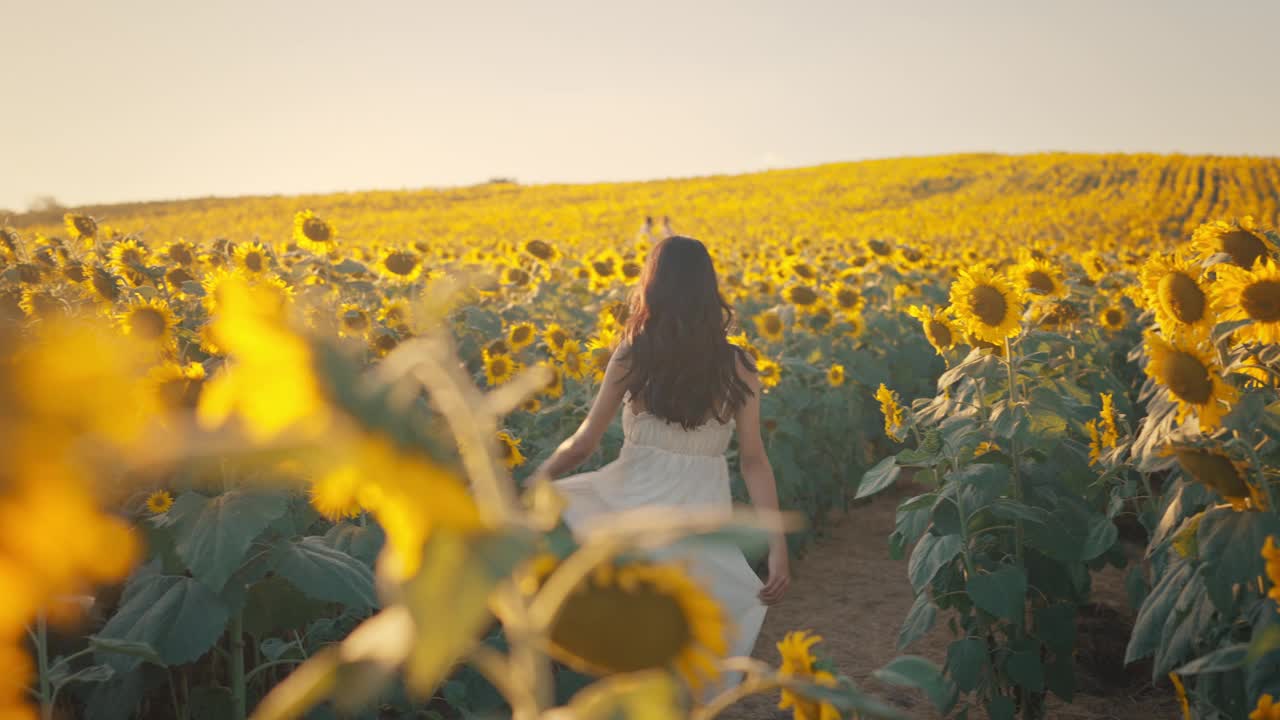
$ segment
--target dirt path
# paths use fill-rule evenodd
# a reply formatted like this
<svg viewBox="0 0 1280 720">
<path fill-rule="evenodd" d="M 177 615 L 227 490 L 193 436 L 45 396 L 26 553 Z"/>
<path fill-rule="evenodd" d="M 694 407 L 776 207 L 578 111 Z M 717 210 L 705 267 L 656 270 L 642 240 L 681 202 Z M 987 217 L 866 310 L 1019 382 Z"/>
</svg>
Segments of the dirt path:
<svg viewBox="0 0 1280 720">
<path fill-rule="evenodd" d="M 906 574 L 906 560 L 896 561 L 888 556 L 887 540 L 893 529 L 895 509 L 900 501 L 920 490 L 893 489 L 850 511 L 793 567 L 793 585 L 784 601 L 770 610 L 753 655 L 775 664 L 779 660 L 775 645 L 789 630 L 808 629 L 825 638 L 816 648 L 863 688 L 875 691 L 913 718 L 940 718 L 922 693 L 881 685 L 869 675 L 897 655 L 897 633 L 914 599 Z M 1079 693 L 1069 706 L 1053 697 L 1048 714 L 1050 718 L 1093 720 L 1180 717 L 1169 690 L 1147 688 L 1104 696 Z M 723 716 L 735 720 L 789 720 L 791 711 L 777 710 L 777 693 L 750 698 Z M 933 631 L 905 651 L 942 664 L 951 636 L 942 615 Z M 1118 573 L 1095 576 L 1095 597 L 1111 604 L 1123 606 L 1122 576 Z"/>
</svg>

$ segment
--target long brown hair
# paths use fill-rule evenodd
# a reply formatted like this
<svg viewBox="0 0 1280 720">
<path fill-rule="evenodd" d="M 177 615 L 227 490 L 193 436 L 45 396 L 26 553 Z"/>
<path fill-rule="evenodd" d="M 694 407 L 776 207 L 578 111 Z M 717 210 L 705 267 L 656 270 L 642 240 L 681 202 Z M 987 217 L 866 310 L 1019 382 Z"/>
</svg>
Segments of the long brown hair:
<svg viewBox="0 0 1280 720">
<path fill-rule="evenodd" d="M 732 322 L 733 310 L 720 294 L 713 262 L 704 244 L 695 239 L 671 235 L 652 248 L 631 301 L 631 308 L 624 335 L 630 347 L 624 358 L 629 368 L 623 379 L 632 398 L 640 398 L 647 412 L 691 430 L 712 418 L 725 423 L 753 392 L 738 374 L 737 365 L 740 361 L 753 370 L 751 357 L 726 339 Z"/>
</svg>

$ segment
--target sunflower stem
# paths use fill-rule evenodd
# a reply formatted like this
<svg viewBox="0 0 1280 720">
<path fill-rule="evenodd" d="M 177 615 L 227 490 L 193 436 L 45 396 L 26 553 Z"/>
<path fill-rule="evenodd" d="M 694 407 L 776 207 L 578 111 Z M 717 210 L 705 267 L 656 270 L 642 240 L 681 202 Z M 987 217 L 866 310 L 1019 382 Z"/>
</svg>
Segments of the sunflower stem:
<svg viewBox="0 0 1280 720">
<path fill-rule="evenodd" d="M 39 686 L 40 711 L 42 720 L 51 720 L 53 716 L 53 696 L 48 655 L 47 630 L 47 619 L 43 609 L 37 614 L 36 646 Z"/>
<path fill-rule="evenodd" d="M 247 682 L 244 659 L 243 620 L 243 612 L 236 612 L 232 617 L 228 628 L 230 657 L 229 680 L 232 699 L 232 719 L 237 720 L 246 720 L 246 690 Z"/>
<path fill-rule="evenodd" d="M 1019 468 L 1019 445 L 1017 437 L 1017 425 L 1015 421 L 1014 430 L 1009 439 L 1011 460 L 1010 470 L 1013 498 L 1021 505 L 1024 501 L 1024 495 Z M 1005 343 L 1006 364 L 1008 372 L 1008 390 L 1010 411 L 1015 413 L 1019 403 L 1018 389 L 1011 342 L 1007 337 Z M 1017 566 L 1025 572 L 1024 542 L 1025 530 L 1021 517 L 1015 517 L 1015 545 L 1014 549 Z M 1021 639 L 1025 624 L 1025 610 L 1017 619 L 1015 628 L 1017 637 Z M 1025 609 L 1025 598 L 1021 599 Z"/>
</svg>

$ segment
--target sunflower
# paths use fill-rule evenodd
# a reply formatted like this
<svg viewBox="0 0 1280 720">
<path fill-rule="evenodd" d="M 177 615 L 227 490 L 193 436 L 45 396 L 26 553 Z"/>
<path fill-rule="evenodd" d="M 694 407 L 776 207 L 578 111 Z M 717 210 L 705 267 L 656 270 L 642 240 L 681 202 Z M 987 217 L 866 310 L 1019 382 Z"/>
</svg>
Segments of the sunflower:
<svg viewBox="0 0 1280 720">
<path fill-rule="evenodd" d="M 1219 312 L 1218 322 L 1248 320 L 1253 322 L 1236 330 L 1234 336 L 1237 341 L 1252 341 L 1264 344 L 1274 344 L 1280 342 L 1280 268 L 1268 258 L 1260 260 L 1249 270 L 1230 265 L 1217 268 L 1217 279 L 1211 288 L 1214 306 Z"/>
<path fill-rule="evenodd" d="M 69 308 L 52 287 L 31 286 L 22 289 L 19 307 L 27 317 L 36 318 L 47 318 L 64 311 Z"/>
<path fill-rule="evenodd" d="M 1099 427 L 1101 434 L 1101 441 L 1106 448 L 1114 448 L 1118 443 L 1118 434 L 1117 421 L 1112 393 L 1100 393 L 1101 409 L 1099 415 Z"/>
<path fill-rule="evenodd" d="M 294 220 L 294 230 L 293 237 L 298 246 L 318 254 L 325 255 L 335 248 L 336 231 L 328 222 L 316 216 L 310 209 L 296 213 Z"/>
<path fill-rule="evenodd" d="M 866 242 L 867 247 L 871 252 L 873 256 L 883 260 L 891 257 L 894 253 L 894 245 L 888 241 L 877 239 L 872 239 Z"/>
<path fill-rule="evenodd" d="M 1112 332 L 1117 332 L 1124 329 L 1127 325 L 1128 321 L 1128 317 L 1127 313 L 1123 307 L 1117 303 L 1112 303 L 1103 308 L 1098 315 L 1098 322 L 1104 328 Z"/>
<path fill-rule="evenodd" d="M 202 363 L 191 362 L 184 366 L 173 362 L 167 362 L 152 369 L 148 374 L 148 379 L 155 389 L 156 395 L 163 407 L 178 410 L 191 410 L 197 406 L 199 395 L 206 377 L 206 372 Z"/>
<path fill-rule="evenodd" d="M 163 255 L 171 262 L 183 266 L 190 266 L 196 263 L 196 249 L 191 243 L 180 239 L 169 244 L 164 250 Z"/>
<path fill-rule="evenodd" d="M 1265 561 L 1265 573 L 1272 586 L 1266 595 L 1280 604 L 1280 548 L 1277 547 L 1274 536 L 1268 535 L 1260 552 Z"/>
<path fill-rule="evenodd" d="M 781 317 L 777 311 L 772 309 L 763 312 L 755 317 L 753 321 L 760 335 L 770 342 L 782 342 L 784 335 L 784 326 Z"/>
<path fill-rule="evenodd" d="M 507 266 L 503 268 L 501 275 L 501 282 L 503 285 L 510 286 L 517 288 L 525 288 L 530 286 L 533 282 L 533 278 L 528 271 L 516 266 Z"/>
<path fill-rule="evenodd" d="M 518 368 L 518 364 L 507 355 L 488 355 L 484 359 L 484 369 L 486 380 L 489 386 L 496 386 L 509 381 Z"/>
<path fill-rule="evenodd" d="M 959 270 L 959 279 L 952 284 L 950 291 L 950 312 L 971 335 L 994 344 L 999 344 L 1019 333 L 1022 298 L 1020 293 L 1008 279 L 985 268 L 970 270 Z"/>
<path fill-rule="evenodd" d="M 355 303 L 343 303 L 339 308 L 337 315 L 340 337 L 366 337 L 371 329 L 372 323 L 368 312 Z"/>
<path fill-rule="evenodd" d="M 853 314 L 860 313 L 865 305 L 865 297 L 858 289 L 842 281 L 834 281 L 823 285 L 833 304 L 846 314 Z"/>
<path fill-rule="evenodd" d="M 83 285 L 89 296 L 96 301 L 108 304 L 113 304 L 122 296 L 123 289 L 121 280 L 105 266 L 100 264 L 95 264 L 89 270 Z"/>
<path fill-rule="evenodd" d="M 728 654 L 726 631 L 729 620 L 713 596 L 691 579 L 682 565 L 646 561 L 617 565 L 610 561 L 597 567 L 564 602 L 553 619 L 549 635 L 551 656 L 580 671 L 600 675 L 673 667 L 696 690 L 719 677 L 716 660 Z"/>
<path fill-rule="evenodd" d="M 117 317 L 125 334 L 135 336 L 148 341 L 163 343 L 169 340 L 178 321 L 168 303 L 158 297 L 147 300 L 135 300 Z"/>
<path fill-rule="evenodd" d="M 370 341 L 370 349 L 379 357 L 385 357 L 399 345 L 401 341 L 401 336 L 391 329 L 379 328 L 374 331 L 372 339 Z"/>
<path fill-rule="evenodd" d="M 760 357 L 756 359 L 756 368 L 757 374 L 764 388 L 767 389 L 775 387 L 779 384 L 781 377 L 781 366 L 770 358 L 764 357 Z"/>
<path fill-rule="evenodd" d="M 145 506 L 148 511 L 155 515 L 166 513 L 172 507 L 174 500 L 171 494 L 166 490 L 157 490 L 149 495 L 145 502 Z"/>
<path fill-rule="evenodd" d="M 536 336 L 536 328 L 532 323 L 526 322 L 520 322 L 510 327 L 506 334 L 506 339 L 513 353 L 517 353 L 532 344 Z"/>
<path fill-rule="evenodd" d="M 588 261 L 587 266 L 590 273 L 591 282 L 590 286 L 593 291 L 599 291 L 608 287 L 613 279 L 621 277 L 622 257 L 612 249 L 607 249 L 599 252 Z"/>
<path fill-rule="evenodd" d="M 832 387 L 838 387 L 843 385 L 845 381 L 845 369 L 842 364 L 835 363 L 830 366 L 826 374 L 828 383 Z"/>
<path fill-rule="evenodd" d="M 1280 703 L 1276 703 L 1276 699 L 1271 693 L 1264 693 L 1257 698 L 1255 709 L 1249 713 L 1248 720 L 1280 720 Z M 1280 592 L 1272 598 L 1280 603 Z M 1184 717 L 1190 717 L 1189 710 L 1184 713 Z M 1268 542 L 1272 541 L 1269 535 Z M 1277 590 L 1273 587 L 1272 592 Z M 1268 564 L 1268 568 L 1272 567 Z"/>
<path fill-rule="evenodd" d="M 382 252 L 374 264 L 375 270 L 384 277 L 392 281 L 407 284 L 412 283 L 420 277 L 423 271 L 423 262 L 421 256 L 414 252 L 402 249 L 389 249 Z"/>
<path fill-rule="evenodd" d="M 908 307 L 907 313 L 921 323 L 927 339 L 940 356 L 954 347 L 959 338 L 959 332 L 953 325 L 944 308 L 934 309 L 928 306 L 914 305 Z"/>
<path fill-rule="evenodd" d="M 795 284 L 784 289 L 781 294 L 784 300 L 803 310 L 811 310 L 818 304 L 820 297 L 816 291 L 811 287 L 807 285 Z"/>
<path fill-rule="evenodd" d="M 1232 459 L 1224 453 L 1215 449 L 1188 447 L 1173 448 L 1173 453 L 1185 474 L 1198 483 L 1216 492 L 1230 503 L 1237 509 L 1244 509 L 1251 503 L 1260 506 L 1265 506 L 1264 498 L 1246 479 L 1247 466 Z"/>
<path fill-rule="evenodd" d="M 400 299 L 389 299 L 384 301 L 377 313 L 377 319 L 385 325 L 402 333 L 408 329 L 412 321 L 412 309 L 407 301 Z"/>
<path fill-rule="evenodd" d="M 113 244 L 109 252 L 110 266 L 117 274 L 123 277 L 135 286 L 143 285 L 148 279 L 145 271 L 149 253 L 147 247 L 134 238 L 126 238 Z"/>
<path fill-rule="evenodd" d="M 551 371 L 551 379 L 545 387 L 541 390 L 541 394 L 551 399 L 558 399 L 563 395 L 564 389 L 564 375 L 555 365 L 547 363 L 542 364 Z"/>
<path fill-rule="evenodd" d="M 543 339 L 549 351 L 553 356 L 560 357 L 562 356 L 565 343 L 570 339 L 569 333 L 557 323 L 549 323 L 545 328 L 543 332 Z"/>
<path fill-rule="evenodd" d="M 535 396 L 524 401 L 520 406 L 523 411 L 530 414 L 536 414 L 540 412 L 542 408 L 542 403 L 540 399 Z"/>
<path fill-rule="evenodd" d="M 524 463 L 526 459 L 520 450 L 521 440 L 516 438 L 506 431 L 500 431 L 497 435 L 499 454 L 504 464 L 508 469 L 512 469 Z"/>
<path fill-rule="evenodd" d="M 1101 282 L 1109 273 L 1111 269 L 1109 264 L 1100 251 L 1092 249 L 1087 251 L 1081 256 L 1080 263 L 1090 281 L 1094 284 Z"/>
<path fill-rule="evenodd" d="M 539 239 L 532 239 L 525 242 L 521 250 L 539 261 L 550 265 L 555 263 L 560 257 L 560 252 L 554 245 L 547 241 Z"/>
<path fill-rule="evenodd" d="M 781 659 L 778 671 L 779 676 L 830 686 L 836 686 L 836 680 L 830 673 L 815 668 L 816 658 L 810 649 L 822 640 L 821 636 L 812 634 L 808 631 L 792 631 L 776 644 Z M 834 706 L 809 699 L 798 691 L 782 688 L 778 709 L 793 709 L 793 720 L 837 720 L 842 716 Z"/>
<path fill-rule="evenodd" d="M 1209 431 L 1217 427 L 1223 417 L 1238 397 L 1238 390 L 1223 381 L 1221 369 L 1212 353 L 1196 342 L 1194 338 L 1177 338 L 1171 343 L 1152 331 L 1147 331 L 1146 346 L 1149 359 L 1145 369 L 1146 374 L 1167 389 L 1171 399 L 1178 404 L 1177 420 L 1181 423 L 1189 410 L 1196 409 L 1202 431 Z"/>
<path fill-rule="evenodd" d="M 617 344 L 616 332 L 600 332 L 597 336 L 588 342 L 586 353 L 587 366 L 593 379 L 597 383 L 602 381 L 608 365 Z"/>
<path fill-rule="evenodd" d="M 884 417 L 884 430 L 887 436 L 894 442 L 902 442 L 900 434 L 903 425 L 904 411 L 900 403 L 896 392 L 890 390 L 881 382 L 874 397 L 880 404 L 881 411 Z"/>
<path fill-rule="evenodd" d="M 562 347 L 560 356 L 561 366 L 566 376 L 579 380 L 583 378 L 586 370 L 580 344 L 577 340 L 566 340 Z"/>
<path fill-rule="evenodd" d="M 322 516 L 334 523 L 350 518 L 356 518 L 364 510 L 359 500 L 363 484 L 355 466 L 344 465 L 318 478 L 311 483 L 309 497 L 310 505 Z"/>
<path fill-rule="evenodd" d="M 98 224 L 95 219 L 87 215 L 69 213 L 64 215 L 64 223 L 68 233 L 75 239 L 90 240 L 94 239 L 97 234 L 99 229 Z"/>
<path fill-rule="evenodd" d="M 1064 298 L 1069 292 L 1062 280 L 1062 269 L 1047 260 L 1031 258 L 1013 268 L 1012 275 L 1016 283 L 1024 293 L 1053 298 Z"/>
<path fill-rule="evenodd" d="M 234 265 L 247 275 L 256 275 L 267 271 L 270 267 L 271 259 L 267 249 L 260 241 L 254 241 L 240 244 L 234 250 L 232 254 Z"/>
<path fill-rule="evenodd" d="M 1193 250 L 1198 253 L 1197 259 L 1204 262 L 1215 255 L 1225 253 L 1233 265 L 1245 269 L 1250 269 L 1259 258 L 1269 258 L 1273 247 L 1269 240 L 1257 228 L 1252 218 L 1247 216 L 1230 223 L 1221 220 L 1202 224 L 1194 231 L 1191 242 Z"/>
<path fill-rule="evenodd" d="M 1158 325 L 1170 335 L 1186 330 L 1206 328 L 1213 323 L 1213 309 L 1210 297 L 1201 281 L 1202 274 L 1178 254 L 1168 256 L 1157 254 L 1151 256 L 1138 273 L 1143 290 L 1146 305 L 1154 311 Z"/>
</svg>

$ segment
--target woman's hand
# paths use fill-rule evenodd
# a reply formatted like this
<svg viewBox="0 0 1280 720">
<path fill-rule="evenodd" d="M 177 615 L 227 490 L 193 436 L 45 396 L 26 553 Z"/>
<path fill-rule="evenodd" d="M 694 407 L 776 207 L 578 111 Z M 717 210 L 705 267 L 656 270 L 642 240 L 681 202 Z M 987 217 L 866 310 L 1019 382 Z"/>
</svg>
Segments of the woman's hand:
<svg viewBox="0 0 1280 720">
<path fill-rule="evenodd" d="M 789 555 L 785 540 L 782 543 L 771 543 L 768 559 L 768 579 L 759 593 L 760 600 L 767 605 L 773 605 L 780 601 L 789 586 L 790 579 L 789 562 Z"/>
</svg>

